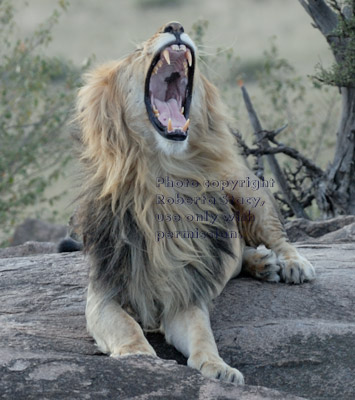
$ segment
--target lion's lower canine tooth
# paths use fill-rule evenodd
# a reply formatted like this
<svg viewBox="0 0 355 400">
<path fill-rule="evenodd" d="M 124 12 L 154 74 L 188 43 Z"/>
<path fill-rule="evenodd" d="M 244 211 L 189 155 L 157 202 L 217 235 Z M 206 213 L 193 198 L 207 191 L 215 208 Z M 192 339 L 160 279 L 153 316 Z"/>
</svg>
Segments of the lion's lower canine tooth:
<svg viewBox="0 0 355 400">
<path fill-rule="evenodd" d="M 181 110 L 181 114 L 185 113 L 184 112 L 184 107 L 182 107 Z"/>
<path fill-rule="evenodd" d="M 190 67 L 192 66 L 192 56 L 190 50 L 191 49 L 187 49 L 185 53 L 185 56 L 187 60 Z"/>
<path fill-rule="evenodd" d="M 173 129 L 171 118 L 169 118 L 168 123 L 168 127 L 167 125 L 168 131 L 169 132 L 171 132 Z"/>
<path fill-rule="evenodd" d="M 186 132 L 188 128 L 190 123 L 190 119 L 188 119 L 182 129 L 185 133 Z"/>
<path fill-rule="evenodd" d="M 183 64 L 184 72 L 185 76 L 188 76 L 188 66 L 186 61 L 185 60 Z"/>
<path fill-rule="evenodd" d="M 170 57 L 168 49 L 166 49 L 163 51 L 163 55 L 168 65 L 169 64 L 170 66 Z"/>
</svg>

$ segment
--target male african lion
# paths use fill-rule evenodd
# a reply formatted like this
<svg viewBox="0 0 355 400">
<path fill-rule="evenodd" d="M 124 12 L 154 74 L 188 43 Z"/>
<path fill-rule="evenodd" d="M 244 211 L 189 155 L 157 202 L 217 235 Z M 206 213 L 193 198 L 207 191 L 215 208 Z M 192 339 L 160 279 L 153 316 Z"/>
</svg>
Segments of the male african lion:
<svg viewBox="0 0 355 400">
<path fill-rule="evenodd" d="M 256 191 L 251 182 L 264 186 L 240 161 L 236 161 L 235 145 L 216 89 L 197 69 L 196 46 L 178 22 L 166 24 L 150 39 L 128 57 L 99 67 L 87 75 L 85 86 L 80 90 L 77 108 L 77 120 L 81 129 L 81 159 L 85 171 L 79 208 L 79 224 L 84 243 L 84 249 L 90 257 L 91 267 L 86 313 L 88 329 L 102 351 L 116 357 L 132 354 L 156 354 L 144 335 L 142 329 L 160 329 L 168 341 L 187 357 L 189 366 L 200 370 L 203 375 L 242 384 L 243 376 L 238 370 L 227 365 L 219 356 L 210 326 L 208 309 L 212 299 L 219 295 L 228 281 L 240 273 L 242 267 L 257 278 L 275 282 L 302 283 L 315 277 L 313 266 L 288 242 L 270 192 L 262 187 Z M 262 243 L 270 250 L 255 249 Z M 259 198 L 258 204 L 251 199 Z"/>
</svg>

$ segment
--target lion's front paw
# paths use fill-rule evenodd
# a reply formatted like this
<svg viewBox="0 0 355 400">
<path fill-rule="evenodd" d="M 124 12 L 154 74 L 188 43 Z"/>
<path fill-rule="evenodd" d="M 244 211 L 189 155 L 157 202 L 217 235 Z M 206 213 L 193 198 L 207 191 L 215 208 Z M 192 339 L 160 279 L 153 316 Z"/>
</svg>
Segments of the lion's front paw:
<svg viewBox="0 0 355 400">
<path fill-rule="evenodd" d="M 282 281 L 289 283 L 298 284 L 302 283 L 306 281 L 311 281 L 315 279 L 315 272 L 314 268 L 308 260 L 304 257 L 298 254 L 297 255 L 287 259 L 285 258 L 281 258 L 282 262 L 282 267 L 279 273 Z"/>
<path fill-rule="evenodd" d="M 203 375 L 210 378 L 215 378 L 220 380 L 234 383 L 239 384 L 244 384 L 244 378 L 240 371 L 227 365 L 224 361 L 217 362 L 211 361 L 206 361 L 202 366 L 200 370 Z"/>
<path fill-rule="evenodd" d="M 188 365 L 193 368 L 198 369 L 205 377 L 217 379 L 224 381 L 233 383 L 238 384 L 244 384 L 244 377 L 240 371 L 227 365 L 222 359 L 213 357 L 213 359 L 204 361 L 201 365 L 198 359 L 196 361 L 192 356 L 188 360 Z"/>
<path fill-rule="evenodd" d="M 156 356 L 156 353 L 152 346 L 151 346 L 147 343 L 131 343 L 129 344 L 123 345 L 114 350 L 110 355 L 111 357 L 116 358 L 122 357 L 125 356 L 141 354 L 147 355 Z"/>
</svg>

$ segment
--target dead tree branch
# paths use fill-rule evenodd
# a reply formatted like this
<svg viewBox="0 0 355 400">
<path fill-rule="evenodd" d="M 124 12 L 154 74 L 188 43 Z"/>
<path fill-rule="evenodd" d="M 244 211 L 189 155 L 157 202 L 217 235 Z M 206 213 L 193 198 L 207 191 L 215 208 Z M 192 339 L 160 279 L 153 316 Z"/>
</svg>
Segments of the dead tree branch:
<svg viewBox="0 0 355 400">
<path fill-rule="evenodd" d="M 325 0 L 299 0 L 300 3 L 309 15 L 313 20 L 316 26 L 321 32 L 324 36 L 330 45 L 334 42 L 335 38 L 333 35 L 333 33 L 338 23 L 338 19 L 336 14 L 327 4 Z"/>
<path fill-rule="evenodd" d="M 263 131 L 258 117 L 251 102 L 250 98 L 246 90 L 241 82 L 239 82 L 242 90 L 244 102 L 248 112 L 249 118 L 255 134 L 258 140 L 263 139 L 259 133 Z M 263 161 L 262 154 L 258 154 L 260 155 L 256 155 L 257 159 L 256 164 L 256 174 L 259 178 L 263 178 L 264 174 L 264 165 Z M 275 169 L 274 174 L 277 173 L 276 168 Z"/>
<path fill-rule="evenodd" d="M 239 82 L 242 92 L 244 101 L 248 112 L 249 118 L 254 130 L 257 139 L 256 143 L 258 147 L 255 149 L 250 149 L 244 142 L 242 146 L 246 155 L 252 154 L 256 156 L 258 161 L 257 162 L 259 176 L 260 178 L 260 173 L 264 171 L 264 167 L 262 163 L 262 156 L 266 155 L 266 158 L 269 164 L 271 171 L 275 178 L 282 192 L 286 202 L 292 211 L 297 217 L 309 219 L 309 218 L 302 205 L 292 191 L 282 170 L 274 154 L 278 152 L 284 152 L 282 151 L 274 151 L 269 145 L 269 138 L 274 141 L 277 134 L 281 132 L 284 128 L 265 134 L 266 130 L 263 130 L 248 93 L 242 82 Z M 290 153 L 294 154 L 291 150 Z"/>
<path fill-rule="evenodd" d="M 275 140 L 274 138 L 280 130 L 276 131 L 262 131 L 263 137 L 271 141 L 278 146 L 274 147 L 271 147 L 262 140 L 257 143 L 259 148 L 251 149 L 247 148 L 248 155 L 253 155 L 257 156 L 282 153 L 298 161 L 315 177 L 323 177 L 325 172 L 321 169 L 309 159 L 303 155 L 297 150 Z"/>
</svg>

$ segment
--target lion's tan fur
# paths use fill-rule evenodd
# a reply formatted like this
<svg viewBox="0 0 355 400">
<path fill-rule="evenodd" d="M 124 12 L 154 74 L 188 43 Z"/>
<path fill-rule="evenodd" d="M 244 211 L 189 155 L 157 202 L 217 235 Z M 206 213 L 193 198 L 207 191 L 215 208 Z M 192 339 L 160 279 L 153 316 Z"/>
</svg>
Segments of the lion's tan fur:
<svg viewBox="0 0 355 400">
<path fill-rule="evenodd" d="M 110 202 L 113 212 L 122 216 L 129 208 L 133 209 L 139 227 L 144 234 L 147 244 L 147 254 L 152 269 L 156 268 L 156 277 L 161 280 L 161 286 L 167 278 L 166 271 L 172 268 L 183 268 L 187 263 L 191 263 L 203 274 L 209 274 L 205 265 L 201 263 L 201 254 L 207 255 L 212 251 L 207 240 L 193 240 L 188 238 L 178 241 L 168 240 L 163 243 L 156 243 L 155 234 L 159 230 L 176 231 L 176 222 L 156 222 L 155 214 L 183 215 L 198 214 L 204 211 L 216 211 L 216 207 L 208 204 L 198 205 L 156 204 L 156 195 L 174 196 L 177 192 L 175 188 L 156 187 L 156 177 L 168 177 L 174 180 L 185 178 L 202 183 L 200 188 L 193 187 L 179 188 L 178 193 L 193 197 L 212 191 L 203 187 L 203 182 L 207 179 L 221 180 L 226 177 L 232 164 L 236 162 L 237 155 L 233 138 L 227 126 L 228 119 L 221 103 L 215 87 L 196 71 L 195 77 L 193 101 L 191 106 L 192 120 L 189 136 L 189 150 L 175 155 L 169 155 L 156 151 L 153 128 L 150 123 L 141 100 L 144 78 L 150 58 L 142 56 L 141 50 L 121 61 L 110 63 L 95 70 L 86 76 L 86 84 L 79 93 L 78 110 L 78 120 L 81 126 L 83 150 L 81 159 L 87 170 L 87 180 L 85 186 L 100 188 L 98 202 Z M 200 222 L 196 224 L 184 220 L 179 223 L 178 231 L 192 231 L 197 225 L 201 231 L 207 225 Z M 180 289 L 182 300 L 189 301 L 185 290 Z M 224 228 L 223 223 L 216 221 L 215 226 Z M 179 281 L 178 285 L 188 285 L 189 282 Z M 228 213 L 233 212 L 230 206 L 225 206 Z M 211 196 L 220 196 L 220 193 L 211 192 Z"/>
<path fill-rule="evenodd" d="M 153 56 L 165 34 L 160 31 L 127 58 L 103 65 L 86 75 L 85 84 L 79 93 L 76 119 L 81 129 L 81 159 L 85 173 L 79 216 L 86 251 L 91 255 L 93 267 L 103 262 L 114 282 L 116 272 L 123 283 L 115 292 L 114 283 L 106 289 L 111 295 L 104 294 L 104 288 L 95 286 L 95 280 L 99 274 L 91 273 L 87 313 L 89 329 L 103 350 L 112 354 L 125 354 L 121 347 L 128 345 L 118 332 L 126 332 L 108 325 L 111 313 L 116 309 L 117 319 L 130 321 L 120 306 L 132 306 L 146 328 L 153 327 L 161 323 L 171 341 L 189 357 L 191 365 L 196 366 L 202 358 L 206 369 L 209 361 L 222 365 L 214 344 L 211 329 L 202 321 L 209 320 L 206 308 L 213 297 L 219 294 L 228 280 L 240 271 L 245 242 L 254 246 L 261 243 L 297 260 L 297 252 L 285 240 L 285 235 L 270 196 L 265 190 L 258 194 L 266 203 L 264 210 L 239 207 L 241 211 L 253 211 L 255 221 L 232 226 L 245 236 L 231 239 L 230 250 L 217 257 L 210 241 L 187 237 L 183 239 L 157 242 L 155 236 L 157 231 L 208 231 L 212 225 L 207 221 L 188 221 L 185 217 L 178 221 L 157 222 L 156 214 L 185 216 L 210 212 L 216 215 L 236 212 L 237 208 L 233 201 L 219 208 L 212 204 L 157 204 L 156 195 L 173 197 L 177 194 L 187 197 L 207 195 L 220 200 L 221 192 L 202 185 L 207 180 L 243 179 L 248 175 L 257 179 L 242 163 L 237 154 L 234 139 L 228 127 L 229 120 L 216 89 L 196 68 L 190 115 L 191 121 L 187 146 L 182 151 L 164 152 L 158 146 L 157 133 L 148 118 L 143 97 L 145 78 Z M 178 321 L 186 325 L 190 320 L 188 315 L 198 315 L 196 328 L 191 330 L 190 340 L 198 346 L 199 341 L 194 331 L 210 337 L 205 355 L 194 359 L 187 344 L 180 344 Z M 200 186 L 173 187 L 157 186 L 157 177 L 168 177 L 173 181 L 184 179 L 200 182 Z M 131 321 L 132 334 L 138 333 L 137 352 L 154 352 L 145 341 L 135 324 Z M 213 226 L 224 230 L 230 227 L 219 217 Z M 132 225 L 137 226 L 138 242 L 128 236 Z M 100 313 L 96 303 L 107 301 L 105 312 Z M 106 261 L 105 246 L 102 238 L 108 236 L 106 248 L 112 260 Z M 228 195 L 244 195 L 243 189 L 234 192 L 229 190 Z M 116 254 L 128 248 L 130 256 L 120 256 Z M 131 265 L 115 265 L 123 260 Z M 101 251 L 92 251 L 98 243 Z M 120 289 L 128 294 L 118 296 Z"/>
</svg>

